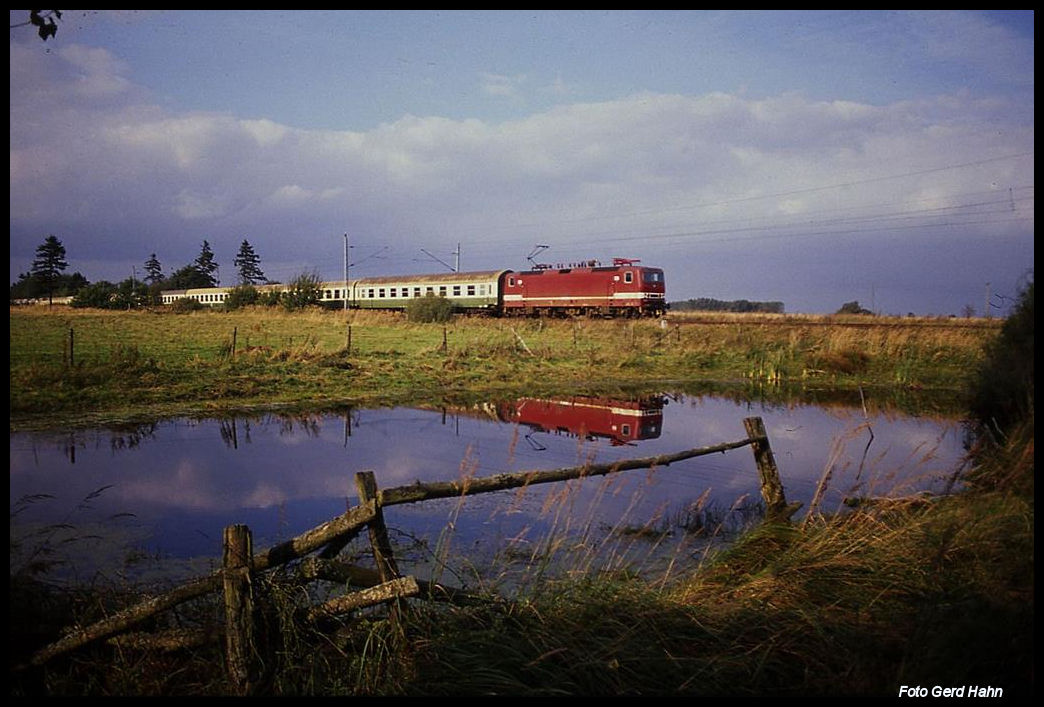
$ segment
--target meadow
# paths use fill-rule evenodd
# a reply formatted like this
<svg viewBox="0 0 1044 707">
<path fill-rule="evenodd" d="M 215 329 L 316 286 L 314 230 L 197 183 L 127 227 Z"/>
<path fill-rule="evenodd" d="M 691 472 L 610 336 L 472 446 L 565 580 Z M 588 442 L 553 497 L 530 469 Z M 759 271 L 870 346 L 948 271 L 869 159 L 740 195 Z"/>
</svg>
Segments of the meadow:
<svg viewBox="0 0 1044 707">
<path fill-rule="evenodd" d="M 961 391 L 998 328 L 998 321 L 864 317 L 817 317 L 794 315 L 672 315 L 663 321 L 457 318 L 447 324 L 418 324 L 392 313 L 327 311 L 290 312 L 267 308 L 177 314 L 164 311 L 117 312 L 59 307 L 22 307 L 10 312 L 10 408 L 13 427 L 92 424 L 121 420 L 242 411 L 266 406 L 317 409 L 346 405 L 445 401 L 495 393 L 604 392 L 630 388 L 698 383 L 783 386 L 827 390 L 867 389 Z"/>
</svg>

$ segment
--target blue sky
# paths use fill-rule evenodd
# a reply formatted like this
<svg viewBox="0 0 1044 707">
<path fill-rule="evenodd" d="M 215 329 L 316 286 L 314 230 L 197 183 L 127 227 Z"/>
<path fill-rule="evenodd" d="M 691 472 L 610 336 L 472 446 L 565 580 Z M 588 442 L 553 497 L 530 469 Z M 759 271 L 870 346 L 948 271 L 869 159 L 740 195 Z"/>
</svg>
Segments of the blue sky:
<svg viewBox="0 0 1044 707">
<path fill-rule="evenodd" d="M 849 300 L 888 314 L 983 314 L 987 291 L 998 315 L 1033 271 L 1033 11 L 720 11 L 66 11 L 53 38 L 43 42 L 23 23 L 29 11 L 11 10 L 11 280 L 29 269 L 36 246 L 52 233 L 66 245 L 71 271 L 114 282 L 139 273 L 152 252 L 169 273 L 195 259 L 205 238 L 216 253 L 223 285 L 236 283 L 232 261 L 243 238 L 253 245 L 269 278 L 286 280 L 312 269 L 329 279 L 343 277 L 344 232 L 350 235 L 353 276 L 443 271 L 459 246 L 461 269 L 524 268 L 535 244 L 551 245 L 539 258 L 550 263 L 629 256 L 665 268 L 670 300 L 700 297 L 782 301 L 788 312 L 833 312 Z"/>
</svg>

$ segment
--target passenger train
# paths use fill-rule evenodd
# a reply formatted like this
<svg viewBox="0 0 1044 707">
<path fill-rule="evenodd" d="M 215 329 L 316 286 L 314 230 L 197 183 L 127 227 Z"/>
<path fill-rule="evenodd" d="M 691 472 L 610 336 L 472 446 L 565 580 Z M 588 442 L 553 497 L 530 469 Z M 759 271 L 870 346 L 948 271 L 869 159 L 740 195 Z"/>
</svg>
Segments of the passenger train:
<svg viewBox="0 0 1044 707">
<path fill-rule="evenodd" d="M 422 275 L 375 277 L 323 282 L 319 286 L 321 303 L 327 306 L 345 306 L 354 309 L 404 310 L 413 298 L 429 296 L 448 297 L 453 303 L 455 311 L 507 316 L 559 315 L 564 316 L 590 315 L 611 316 L 662 316 L 667 308 L 663 269 L 640 265 L 636 259 L 614 258 L 612 265 L 603 265 L 593 260 L 567 265 L 539 265 L 527 271 L 500 270 L 443 273 Z M 219 287 L 163 291 L 161 295 L 163 304 L 171 304 L 182 298 L 194 299 L 202 304 L 215 306 L 223 304 L 232 288 Z M 259 285 L 259 291 L 286 290 L 287 285 Z"/>
</svg>

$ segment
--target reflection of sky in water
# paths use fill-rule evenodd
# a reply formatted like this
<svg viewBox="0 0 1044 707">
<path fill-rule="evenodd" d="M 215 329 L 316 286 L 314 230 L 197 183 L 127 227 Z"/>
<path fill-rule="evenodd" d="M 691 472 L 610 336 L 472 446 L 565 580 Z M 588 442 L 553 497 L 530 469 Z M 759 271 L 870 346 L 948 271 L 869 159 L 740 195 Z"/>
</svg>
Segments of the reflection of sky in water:
<svg viewBox="0 0 1044 707">
<path fill-rule="evenodd" d="M 710 397 L 671 399 L 663 409 L 662 429 L 633 444 L 613 445 L 603 438 L 586 439 L 495 419 L 488 408 L 465 412 L 404 409 L 355 410 L 348 429 L 345 415 L 290 419 L 271 416 L 251 419 L 163 422 L 134 432 L 78 431 L 65 434 L 12 434 L 10 439 L 11 505 L 27 494 L 47 494 L 18 515 L 19 522 L 91 524 L 125 512 L 118 523 L 133 527 L 141 546 L 168 556 L 220 555 L 221 528 L 234 522 L 250 525 L 259 549 L 302 532 L 344 511 L 349 498 L 354 504 L 354 473 L 372 469 L 381 488 L 520 470 L 559 468 L 674 452 L 744 438 L 743 418 L 757 415 L 764 420 L 789 501 L 802 501 L 806 510 L 825 471 L 832 472 L 821 510 L 838 510 L 842 496 L 902 494 L 925 488 L 942 489 L 963 456 L 958 422 L 889 415 L 863 420 L 862 411 L 810 406 L 764 407 Z M 455 499 L 387 508 L 386 519 L 400 533 L 435 538 L 449 518 L 454 521 L 456 547 L 492 542 L 547 528 L 609 527 L 624 517 L 633 526 L 681 513 L 704 494 L 711 504 L 725 509 L 739 500 L 760 501 L 755 464 L 749 446 L 727 452 L 688 460 L 654 472 L 640 470 L 563 485 L 555 484 L 470 498 L 462 505 Z M 81 508 L 83 500 L 102 487 L 103 491 Z"/>
</svg>

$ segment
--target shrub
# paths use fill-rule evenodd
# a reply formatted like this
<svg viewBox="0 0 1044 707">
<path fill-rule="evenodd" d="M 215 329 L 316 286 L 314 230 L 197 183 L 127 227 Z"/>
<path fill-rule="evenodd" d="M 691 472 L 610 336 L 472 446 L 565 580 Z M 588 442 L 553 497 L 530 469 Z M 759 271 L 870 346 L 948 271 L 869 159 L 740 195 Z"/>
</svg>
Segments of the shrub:
<svg viewBox="0 0 1044 707">
<path fill-rule="evenodd" d="M 231 310 L 252 305 L 257 304 L 259 300 L 260 294 L 257 288 L 248 284 L 244 284 L 233 288 L 229 290 L 224 303 L 226 309 Z"/>
<path fill-rule="evenodd" d="M 197 311 L 204 309 L 205 305 L 195 299 L 188 297 L 183 297 L 174 301 L 171 306 L 171 310 L 176 313 L 185 313 Z"/>
<path fill-rule="evenodd" d="M 291 311 L 318 304 L 321 299 L 321 279 L 316 272 L 303 272 L 290 281 L 287 290 L 282 293 L 280 301 L 286 309 Z"/>
<path fill-rule="evenodd" d="M 407 314 L 409 321 L 423 323 L 448 322 L 453 316 L 453 305 L 451 301 L 444 297 L 429 293 L 424 297 L 417 297 L 412 299 L 407 306 Z"/>
<path fill-rule="evenodd" d="M 81 308 L 89 307 L 96 308 L 109 308 L 113 297 L 117 292 L 117 286 L 110 282 L 103 280 L 86 286 L 80 289 L 71 301 L 71 306 Z"/>
<path fill-rule="evenodd" d="M 837 312 L 837 314 L 853 314 L 866 315 L 873 314 L 870 310 L 863 308 L 857 300 L 843 304 L 842 306 Z"/>
</svg>

